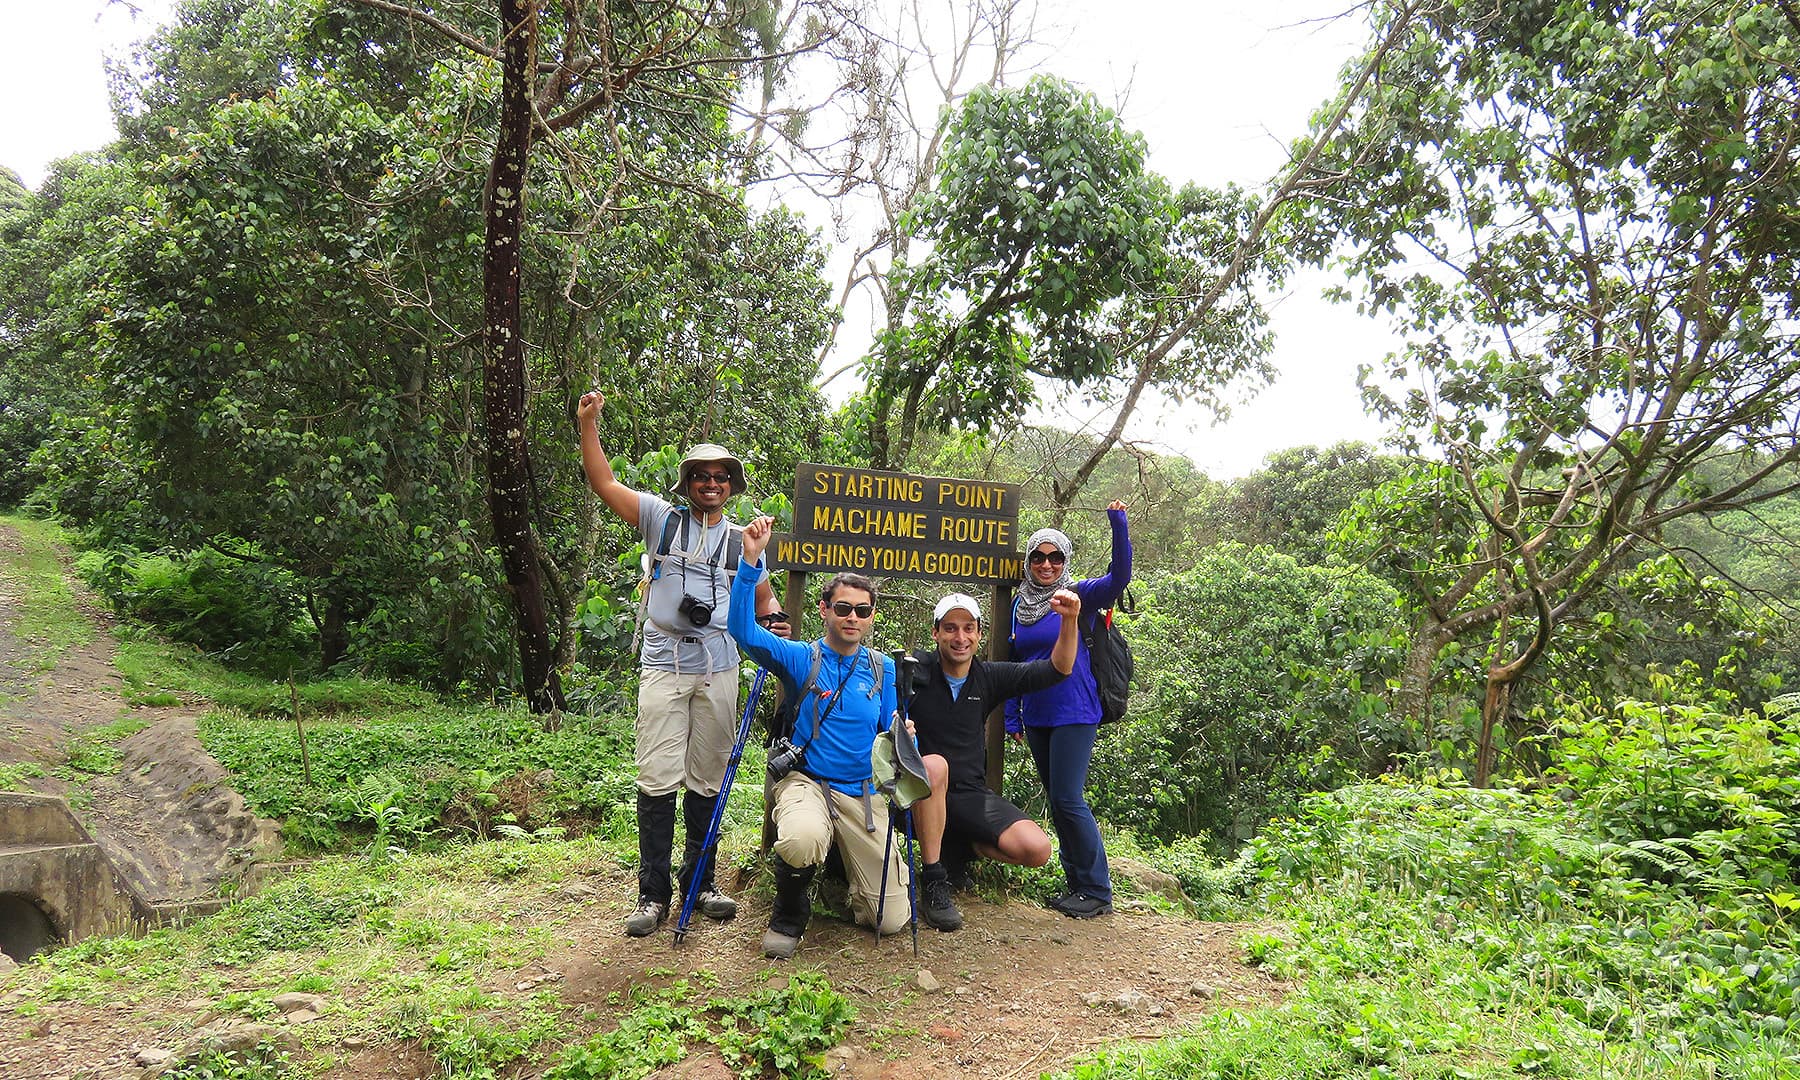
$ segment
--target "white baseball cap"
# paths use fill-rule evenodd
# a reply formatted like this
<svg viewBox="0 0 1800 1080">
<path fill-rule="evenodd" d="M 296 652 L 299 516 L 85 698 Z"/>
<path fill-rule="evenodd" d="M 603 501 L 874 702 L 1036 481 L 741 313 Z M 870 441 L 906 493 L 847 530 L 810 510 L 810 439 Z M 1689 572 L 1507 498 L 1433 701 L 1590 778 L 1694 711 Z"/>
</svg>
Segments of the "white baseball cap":
<svg viewBox="0 0 1800 1080">
<path fill-rule="evenodd" d="M 939 600 L 934 608 L 933 623 L 935 627 L 950 611 L 961 608 L 966 610 L 979 622 L 981 618 L 981 612 L 977 601 L 973 597 L 963 593 L 951 593 Z"/>
</svg>

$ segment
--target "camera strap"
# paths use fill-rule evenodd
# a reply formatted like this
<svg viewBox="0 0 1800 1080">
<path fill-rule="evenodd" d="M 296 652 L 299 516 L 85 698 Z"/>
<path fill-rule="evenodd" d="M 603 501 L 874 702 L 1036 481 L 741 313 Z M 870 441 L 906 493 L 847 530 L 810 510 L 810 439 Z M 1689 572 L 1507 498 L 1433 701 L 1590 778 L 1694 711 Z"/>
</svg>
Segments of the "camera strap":
<svg viewBox="0 0 1800 1080">
<path fill-rule="evenodd" d="M 723 570 L 729 578 L 735 576 L 742 552 L 742 530 L 726 518 L 720 524 L 726 531 L 726 538 L 717 550 L 709 553 L 692 551 L 690 535 L 694 517 L 692 510 L 684 505 L 672 509 L 664 521 L 657 546 L 651 554 L 650 580 L 660 579 L 663 562 L 675 552 L 685 565 L 691 560 Z M 674 547 L 678 529 L 681 548 Z"/>
<path fill-rule="evenodd" d="M 837 688 L 827 696 L 824 704 L 816 708 L 811 732 L 806 745 L 810 744 L 817 739 L 823 723 L 835 708 L 842 696 L 845 688 L 855 669 L 853 660 L 848 672 L 841 677 Z"/>
</svg>

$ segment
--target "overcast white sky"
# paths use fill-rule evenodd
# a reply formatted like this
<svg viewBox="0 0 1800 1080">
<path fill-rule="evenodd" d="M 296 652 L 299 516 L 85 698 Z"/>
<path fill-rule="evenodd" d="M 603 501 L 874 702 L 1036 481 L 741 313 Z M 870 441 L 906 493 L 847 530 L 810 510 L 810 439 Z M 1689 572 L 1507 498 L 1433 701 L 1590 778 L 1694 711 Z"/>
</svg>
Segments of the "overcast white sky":
<svg viewBox="0 0 1800 1080">
<path fill-rule="evenodd" d="M 1303 130 L 1307 116 L 1333 91 L 1338 68 L 1361 40 L 1357 18 L 1328 21 L 1352 0 L 1044 0 L 1042 38 L 1056 46 L 1044 68 L 1083 84 L 1110 104 L 1122 101 L 1124 121 L 1147 135 L 1152 167 L 1175 182 L 1258 184 L 1280 167 L 1285 143 Z M 1361 413 L 1355 385 L 1357 363 L 1377 361 L 1393 344 L 1379 325 L 1317 299 L 1324 278 L 1300 278 L 1271 303 L 1279 380 L 1216 427 L 1169 409 L 1148 417 L 1127 434 L 1188 454 L 1207 473 L 1222 479 L 1248 473 L 1272 450 L 1307 443 L 1325 444 L 1349 437 L 1377 441 L 1382 429 Z M 102 55 L 119 55 L 173 11 L 173 0 L 132 0 L 136 8 L 103 0 L 2 0 L 0 8 L 0 161 L 35 189 L 51 160 L 102 146 L 113 137 Z"/>
</svg>

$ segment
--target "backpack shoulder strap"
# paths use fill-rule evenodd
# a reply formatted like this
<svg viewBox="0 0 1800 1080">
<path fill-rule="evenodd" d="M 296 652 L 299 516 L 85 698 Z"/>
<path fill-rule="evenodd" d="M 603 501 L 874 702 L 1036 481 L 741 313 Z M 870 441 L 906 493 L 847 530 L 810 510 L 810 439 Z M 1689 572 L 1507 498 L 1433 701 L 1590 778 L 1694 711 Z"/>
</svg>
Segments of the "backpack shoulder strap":
<svg viewBox="0 0 1800 1080">
<path fill-rule="evenodd" d="M 722 568 L 729 575 L 735 576 L 742 557 L 742 527 L 734 524 L 730 526 L 728 538 L 724 551 L 724 564 Z"/>
<path fill-rule="evenodd" d="M 651 556 L 651 580 L 659 580 L 661 565 L 672 549 L 677 526 L 682 529 L 684 540 L 691 517 L 686 507 L 674 507 L 665 519 L 658 544 Z"/>
<path fill-rule="evenodd" d="M 797 699 L 796 710 L 803 708 L 805 703 L 812 695 L 822 665 L 822 647 L 819 639 L 811 643 L 809 673 L 799 692 Z M 812 730 L 809 743 L 817 739 L 822 721 L 819 705 L 815 704 Z"/>
<path fill-rule="evenodd" d="M 871 699 L 877 697 L 880 691 L 887 658 L 881 651 L 864 646 L 869 657 L 871 673 L 871 687 L 867 695 Z"/>
</svg>

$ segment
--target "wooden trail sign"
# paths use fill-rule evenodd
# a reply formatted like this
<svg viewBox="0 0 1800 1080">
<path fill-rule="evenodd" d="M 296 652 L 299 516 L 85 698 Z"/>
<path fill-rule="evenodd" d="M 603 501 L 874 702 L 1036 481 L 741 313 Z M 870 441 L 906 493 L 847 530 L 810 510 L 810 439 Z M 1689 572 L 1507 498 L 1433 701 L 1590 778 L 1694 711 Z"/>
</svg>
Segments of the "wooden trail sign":
<svg viewBox="0 0 1800 1080">
<path fill-rule="evenodd" d="M 775 533 L 767 550 L 770 567 L 808 572 L 850 571 L 877 576 L 1016 584 L 1023 573 L 1017 522 L 1020 500 L 1020 486 L 983 480 L 931 477 L 802 462 L 796 473 L 793 533 Z"/>
</svg>

